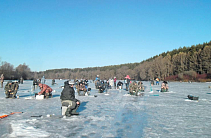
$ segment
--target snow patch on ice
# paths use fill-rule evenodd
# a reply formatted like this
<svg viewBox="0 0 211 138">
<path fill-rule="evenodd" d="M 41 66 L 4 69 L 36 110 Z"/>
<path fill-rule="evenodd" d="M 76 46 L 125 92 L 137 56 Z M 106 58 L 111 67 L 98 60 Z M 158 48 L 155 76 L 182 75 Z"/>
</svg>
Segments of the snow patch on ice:
<svg viewBox="0 0 211 138">
<path fill-rule="evenodd" d="M 125 94 L 122 96 L 132 96 L 129 94 Z"/>
<path fill-rule="evenodd" d="M 89 119 L 92 119 L 94 121 L 102 121 L 106 120 L 105 116 L 99 117 L 94 116 L 90 116 Z"/>
<path fill-rule="evenodd" d="M 191 102 L 198 102 L 198 100 L 193 100 L 187 99 L 184 101 Z"/>
<path fill-rule="evenodd" d="M 36 99 L 33 97 L 27 97 L 24 99 Z"/>
<path fill-rule="evenodd" d="M 36 123 L 37 120 L 35 119 L 32 120 L 22 120 L 12 121 L 11 124 L 12 130 L 13 130 L 11 134 L 7 135 L 10 137 L 31 137 L 35 138 L 42 137 L 47 137 L 51 135 L 49 133 L 42 130 L 29 125 L 30 124 L 32 124 Z M 27 124 L 28 121 L 29 124 Z"/>
<path fill-rule="evenodd" d="M 169 91 L 167 92 L 162 92 L 165 93 L 175 93 L 177 92 Z"/>
</svg>

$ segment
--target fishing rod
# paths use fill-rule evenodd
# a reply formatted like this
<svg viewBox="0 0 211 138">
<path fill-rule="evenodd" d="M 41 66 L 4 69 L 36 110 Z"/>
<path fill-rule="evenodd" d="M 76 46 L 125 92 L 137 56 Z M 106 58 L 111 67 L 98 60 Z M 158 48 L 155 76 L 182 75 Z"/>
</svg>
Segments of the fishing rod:
<svg viewBox="0 0 211 138">
<path fill-rule="evenodd" d="M 22 112 L 12 112 L 9 114 L 7 114 L 0 116 L 0 119 L 5 118 L 11 115 L 18 113 L 24 113 Z"/>
</svg>

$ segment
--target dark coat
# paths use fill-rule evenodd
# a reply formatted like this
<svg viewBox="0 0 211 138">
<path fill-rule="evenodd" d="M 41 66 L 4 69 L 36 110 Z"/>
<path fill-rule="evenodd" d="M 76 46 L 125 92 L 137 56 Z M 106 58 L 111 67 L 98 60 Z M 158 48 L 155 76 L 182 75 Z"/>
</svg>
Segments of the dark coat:
<svg viewBox="0 0 211 138">
<path fill-rule="evenodd" d="M 126 80 L 128 85 L 130 83 L 130 79 L 127 78 Z"/>
<path fill-rule="evenodd" d="M 38 85 L 37 79 L 34 79 L 33 81 L 33 85 Z"/>
<path fill-rule="evenodd" d="M 63 91 L 61 93 L 60 99 L 63 100 L 70 100 L 75 102 L 79 101 L 75 98 L 75 90 L 67 84 L 65 84 Z"/>
<path fill-rule="evenodd" d="M 123 86 L 123 84 L 120 80 L 117 84 L 117 86 Z"/>
</svg>

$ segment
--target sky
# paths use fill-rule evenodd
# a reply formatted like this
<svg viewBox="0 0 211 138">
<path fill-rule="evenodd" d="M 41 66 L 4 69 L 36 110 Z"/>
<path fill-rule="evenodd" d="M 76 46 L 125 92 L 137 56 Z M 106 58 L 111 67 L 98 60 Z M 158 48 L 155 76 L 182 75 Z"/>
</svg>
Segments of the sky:
<svg viewBox="0 0 211 138">
<path fill-rule="evenodd" d="M 0 0 L 0 61 L 12 64 L 15 68 L 19 65 L 24 63 L 33 71 L 43 71 L 51 69 L 55 69 L 68 68 L 72 69 L 76 68 L 97 67 L 130 63 L 140 62 L 147 59 L 165 52 L 185 46 L 187 47 L 198 44 L 211 41 L 211 17 L 210 10 L 211 0 Z"/>
</svg>

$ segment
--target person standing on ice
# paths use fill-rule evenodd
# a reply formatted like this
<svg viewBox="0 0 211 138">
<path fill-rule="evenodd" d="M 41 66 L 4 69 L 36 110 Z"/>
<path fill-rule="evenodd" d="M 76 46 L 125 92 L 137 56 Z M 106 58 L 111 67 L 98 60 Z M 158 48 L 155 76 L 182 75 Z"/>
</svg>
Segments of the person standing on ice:
<svg viewBox="0 0 211 138">
<path fill-rule="evenodd" d="M 19 78 L 19 83 L 22 84 L 23 84 L 23 77 L 21 76 L 20 80 Z"/>
<path fill-rule="evenodd" d="M 110 83 L 109 81 L 111 88 L 112 90 L 114 85 L 114 80 L 112 79 L 110 79 Z"/>
<path fill-rule="evenodd" d="M 77 113 L 76 111 L 80 105 L 80 101 L 75 98 L 75 91 L 73 87 L 74 86 L 74 82 L 69 81 L 65 81 L 67 82 L 64 82 L 64 89 L 62 90 L 60 98 L 62 103 L 62 106 L 66 106 L 67 108 L 66 113 L 65 111 L 65 116 L 71 117 L 69 116 L 73 115 L 79 115 L 78 111 Z"/>
<path fill-rule="evenodd" d="M 36 86 L 37 88 L 38 83 L 36 78 L 34 78 L 33 83 L 33 90 L 35 90 Z"/>
<path fill-rule="evenodd" d="M 98 86 L 100 79 L 98 74 L 95 79 L 95 88 L 98 89 Z"/>
<path fill-rule="evenodd" d="M 98 74 L 95 80 L 95 81 L 100 80 L 99 76 Z"/>
<path fill-rule="evenodd" d="M 126 80 L 126 91 L 128 91 L 129 86 L 130 82 L 130 78 L 128 74 L 125 78 Z"/>
<path fill-rule="evenodd" d="M 49 97 L 50 96 L 53 94 L 51 92 L 53 91 L 52 88 L 45 84 L 41 84 L 40 82 L 39 86 L 41 90 L 38 94 L 39 95 L 44 95 L 47 100 Z"/>
<path fill-rule="evenodd" d="M 55 81 L 55 79 L 52 79 L 52 85 L 56 84 Z"/>
<path fill-rule="evenodd" d="M 114 77 L 114 89 L 116 89 L 116 77 Z"/>
<path fill-rule="evenodd" d="M 41 80 L 41 83 L 44 84 L 45 84 L 45 80 L 46 82 L 44 75 Z"/>
<path fill-rule="evenodd" d="M 23 84 L 23 80 L 24 80 L 22 76 L 21 76 L 20 80 L 21 84 Z"/>
<path fill-rule="evenodd" d="M 1 80 L 1 88 L 3 88 L 4 76 L 2 73 L 0 80 Z"/>
<path fill-rule="evenodd" d="M 159 85 L 159 78 L 156 78 L 156 85 Z"/>
</svg>

